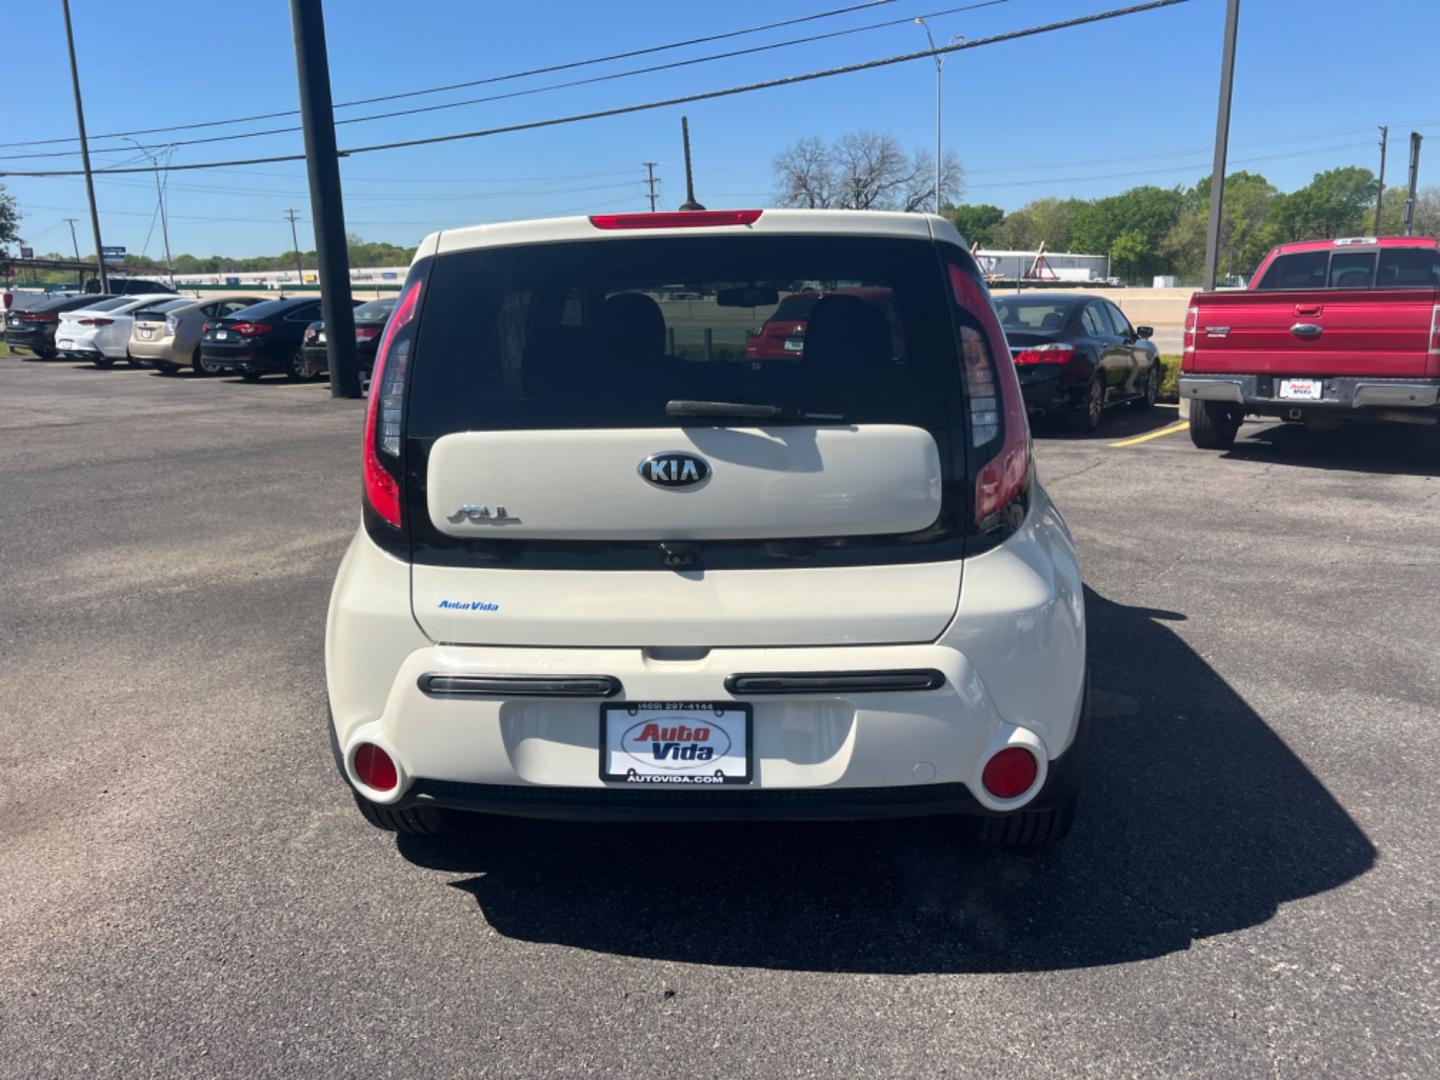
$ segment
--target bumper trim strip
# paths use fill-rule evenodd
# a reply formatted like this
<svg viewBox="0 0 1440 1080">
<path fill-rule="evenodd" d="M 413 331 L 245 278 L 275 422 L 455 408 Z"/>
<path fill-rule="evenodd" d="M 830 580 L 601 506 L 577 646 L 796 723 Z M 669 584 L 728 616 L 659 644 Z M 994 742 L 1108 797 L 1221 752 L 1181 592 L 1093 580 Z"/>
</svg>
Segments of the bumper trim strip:
<svg viewBox="0 0 1440 1080">
<path fill-rule="evenodd" d="M 612 697 L 620 693 L 622 686 L 619 679 L 606 675 L 468 675 L 424 674 L 418 680 L 419 689 L 429 697 L 546 697 L 581 698 Z"/>
<path fill-rule="evenodd" d="M 938 689 L 945 685 L 945 675 L 936 669 L 907 669 L 899 670 L 769 673 L 735 673 L 726 678 L 724 686 L 732 694 L 749 696 L 782 694 L 923 691 Z"/>
</svg>

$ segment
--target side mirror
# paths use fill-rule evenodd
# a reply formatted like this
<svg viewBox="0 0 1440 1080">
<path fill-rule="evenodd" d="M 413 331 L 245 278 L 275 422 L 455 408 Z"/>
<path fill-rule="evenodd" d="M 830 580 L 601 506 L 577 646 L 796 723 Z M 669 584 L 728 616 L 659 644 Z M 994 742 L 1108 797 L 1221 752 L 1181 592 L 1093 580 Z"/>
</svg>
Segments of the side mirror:
<svg viewBox="0 0 1440 1080">
<path fill-rule="evenodd" d="M 1140 326 L 1136 328 L 1136 332 L 1139 338 L 1146 339 L 1151 338 L 1154 332 L 1153 328 L 1148 326 Z"/>
</svg>

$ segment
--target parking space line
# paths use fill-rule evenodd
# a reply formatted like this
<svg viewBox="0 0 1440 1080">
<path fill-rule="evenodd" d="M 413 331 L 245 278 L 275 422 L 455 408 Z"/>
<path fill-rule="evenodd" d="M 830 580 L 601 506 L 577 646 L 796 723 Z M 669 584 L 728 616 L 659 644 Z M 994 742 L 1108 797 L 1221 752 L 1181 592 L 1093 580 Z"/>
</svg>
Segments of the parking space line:
<svg viewBox="0 0 1440 1080">
<path fill-rule="evenodd" d="M 1130 446 L 1145 442 L 1186 429 L 1189 425 L 1187 420 L 1174 423 L 1164 428 L 1133 438 L 1108 444 L 1112 448 L 1118 448 Z"/>
</svg>

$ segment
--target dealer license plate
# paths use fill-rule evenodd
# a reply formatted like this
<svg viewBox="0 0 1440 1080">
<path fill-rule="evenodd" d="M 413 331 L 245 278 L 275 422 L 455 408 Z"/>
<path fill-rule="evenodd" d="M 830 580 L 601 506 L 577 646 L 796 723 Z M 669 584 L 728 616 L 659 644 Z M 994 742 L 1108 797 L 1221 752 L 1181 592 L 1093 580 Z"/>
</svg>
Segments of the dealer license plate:
<svg viewBox="0 0 1440 1080">
<path fill-rule="evenodd" d="M 1323 396 L 1323 381 L 1317 379 L 1288 378 L 1280 380 L 1278 396 L 1283 399 L 1310 400 L 1321 400 Z"/>
<path fill-rule="evenodd" d="M 733 702 L 635 702 L 602 704 L 600 720 L 600 779 L 626 783 L 666 785 L 721 785 L 750 784 L 752 777 L 752 716 L 749 704 Z"/>
</svg>

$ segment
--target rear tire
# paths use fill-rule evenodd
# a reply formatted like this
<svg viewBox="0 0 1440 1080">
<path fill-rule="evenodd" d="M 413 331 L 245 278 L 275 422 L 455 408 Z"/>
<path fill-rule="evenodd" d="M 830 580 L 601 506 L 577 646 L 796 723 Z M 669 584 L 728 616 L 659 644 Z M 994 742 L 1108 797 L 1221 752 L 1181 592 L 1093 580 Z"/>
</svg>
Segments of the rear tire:
<svg viewBox="0 0 1440 1080">
<path fill-rule="evenodd" d="M 1074 432 L 1082 434 L 1094 433 L 1099 428 L 1104 408 L 1104 385 L 1098 377 L 1089 384 L 1080 411 L 1071 414 L 1071 427 Z"/>
<path fill-rule="evenodd" d="M 192 370 L 197 377 L 207 377 L 220 373 L 220 368 L 213 363 L 203 360 L 200 346 L 197 345 L 192 354 L 191 363 Z"/>
<path fill-rule="evenodd" d="M 1161 378 L 1161 370 L 1158 360 L 1149 374 L 1144 392 L 1134 403 L 1134 408 L 1139 411 L 1149 411 L 1154 407 L 1158 399 L 1159 389 Z"/>
<path fill-rule="evenodd" d="M 294 382 L 306 382 L 315 380 L 316 374 L 309 361 L 305 358 L 303 346 L 298 346 L 294 352 L 287 361 L 285 373 L 287 380 Z"/>
<path fill-rule="evenodd" d="M 399 809 L 377 804 L 354 792 L 356 804 L 361 813 L 372 826 L 382 830 L 407 835 L 442 835 L 451 831 L 451 818 L 443 809 L 421 806 Z"/>
<path fill-rule="evenodd" d="M 1243 414 L 1238 407 L 1221 402 L 1192 399 L 1189 421 L 1191 441 L 1196 447 L 1205 449 L 1228 450 L 1233 446 L 1243 419 Z"/>
<path fill-rule="evenodd" d="M 976 840 L 984 846 L 1018 851 L 1031 850 L 1059 842 L 1069 833 L 1077 813 L 1078 799 L 1077 793 L 1058 806 L 1042 810 L 1020 811 L 1006 816 L 976 819 Z"/>
</svg>

